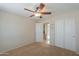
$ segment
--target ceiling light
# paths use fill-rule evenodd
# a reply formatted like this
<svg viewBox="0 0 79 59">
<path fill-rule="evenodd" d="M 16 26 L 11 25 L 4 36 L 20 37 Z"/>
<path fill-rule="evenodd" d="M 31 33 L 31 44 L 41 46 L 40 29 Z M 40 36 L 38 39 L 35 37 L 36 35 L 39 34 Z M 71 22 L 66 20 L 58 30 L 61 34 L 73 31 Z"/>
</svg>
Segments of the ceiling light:
<svg viewBox="0 0 79 59">
<path fill-rule="evenodd" d="M 35 16 L 41 16 L 41 14 L 39 13 L 35 13 Z"/>
</svg>

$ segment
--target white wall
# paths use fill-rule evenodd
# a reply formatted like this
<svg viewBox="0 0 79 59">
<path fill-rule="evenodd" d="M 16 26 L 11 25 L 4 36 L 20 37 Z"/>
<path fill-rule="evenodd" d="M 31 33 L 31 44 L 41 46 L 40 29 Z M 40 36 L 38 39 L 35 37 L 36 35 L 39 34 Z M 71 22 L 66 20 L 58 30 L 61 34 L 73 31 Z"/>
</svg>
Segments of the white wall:
<svg viewBox="0 0 79 59">
<path fill-rule="evenodd" d="M 5 12 L 2 12 L 1 10 L 0 15 L 0 52 L 4 52 L 9 50 L 14 49 L 18 47 L 20 47 L 31 43 L 34 42 L 35 38 L 35 35 L 34 37 L 35 33 L 35 24 L 32 20 L 25 18 L 27 17 L 20 16 L 13 14 Z"/>
<path fill-rule="evenodd" d="M 43 42 L 43 24 L 41 23 L 36 23 L 36 42 Z"/>
<path fill-rule="evenodd" d="M 75 20 L 76 18 L 76 29 L 77 39 L 76 43 L 77 47 L 76 45 L 77 49 L 77 53 L 79 54 L 79 12 L 77 12 L 76 16 Z"/>
</svg>

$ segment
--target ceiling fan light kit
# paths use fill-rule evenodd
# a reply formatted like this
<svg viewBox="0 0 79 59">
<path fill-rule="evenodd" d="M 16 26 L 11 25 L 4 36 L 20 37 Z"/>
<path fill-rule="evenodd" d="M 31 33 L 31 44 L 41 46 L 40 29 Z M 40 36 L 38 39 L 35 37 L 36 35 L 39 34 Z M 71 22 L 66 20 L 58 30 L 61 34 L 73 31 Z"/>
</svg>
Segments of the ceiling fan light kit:
<svg viewBox="0 0 79 59">
<path fill-rule="evenodd" d="M 35 13 L 35 16 L 41 16 L 41 13 Z"/>
<path fill-rule="evenodd" d="M 42 15 L 50 15 L 52 13 L 50 12 L 44 12 L 46 11 L 42 12 L 45 6 L 45 4 L 41 3 L 40 4 L 38 7 L 37 6 L 35 11 L 33 11 L 25 8 L 23 9 L 29 11 L 33 13 L 34 14 L 29 17 L 38 16 L 41 18 L 42 18 Z"/>
</svg>

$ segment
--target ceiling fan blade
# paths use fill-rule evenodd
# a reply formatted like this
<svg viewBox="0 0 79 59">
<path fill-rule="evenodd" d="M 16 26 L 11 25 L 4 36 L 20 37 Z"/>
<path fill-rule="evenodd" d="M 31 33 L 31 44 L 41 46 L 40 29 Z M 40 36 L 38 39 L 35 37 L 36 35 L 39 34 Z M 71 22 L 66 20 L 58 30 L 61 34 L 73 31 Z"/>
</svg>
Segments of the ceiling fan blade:
<svg viewBox="0 0 79 59">
<path fill-rule="evenodd" d="M 34 15 L 29 16 L 32 17 L 36 15 Z"/>
<path fill-rule="evenodd" d="M 41 4 L 37 7 L 36 8 L 35 12 L 37 12 L 39 9 L 40 11 L 46 6 L 42 3 L 39 3 Z"/>
<path fill-rule="evenodd" d="M 39 9 L 43 10 L 42 9 L 46 6 L 42 3 L 40 3 Z"/>
<path fill-rule="evenodd" d="M 40 7 L 36 7 L 35 13 L 36 12 L 37 12 L 39 8 Z"/>
<path fill-rule="evenodd" d="M 41 14 L 53 14 L 50 12 L 41 12 Z"/>
<path fill-rule="evenodd" d="M 25 8 L 23 9 L 31 12 L 36 12 Z"/>
</svg>

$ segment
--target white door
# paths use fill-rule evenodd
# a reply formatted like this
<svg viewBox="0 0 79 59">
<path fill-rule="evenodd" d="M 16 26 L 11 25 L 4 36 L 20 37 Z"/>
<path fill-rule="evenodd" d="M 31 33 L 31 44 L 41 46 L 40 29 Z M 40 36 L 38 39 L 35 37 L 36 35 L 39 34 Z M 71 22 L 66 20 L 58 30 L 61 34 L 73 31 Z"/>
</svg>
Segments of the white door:
<svg viewBox="0 0 79 59">
<path fill-rule="evenodd" d="M 62 19 L 57 19 L 59 20 L 55 20 L 55 44 L 56 46 L 64 48 L 64 20 Z"/>
<path fill-rule="evenodd" d="M 68 49 L 74 51 L 76 50 L 76 44 L 75 46 L 76 41 L 76 37 L 75 28 L 75 21 L 74 17 L 68 16 L 70 17 L 66 17 L 60 18 L 59 19 L 55 21 L 55 44 L 56 46 Z"/>
<path fill-rule="evenodd" d="M 50 24 L 50 44 L 54 46 L 55 44 L 55 25 L 54 24 Z"/>
<path fill-rule="evenodd" d="M 75 19 L 72 17 L 67 17 L 69 18 L 65 19 L 65 48 L 69 49 L 73 51 L 77 50 L 76 49 L 76 44 L 75 46 L 76 41 L 76 37 L 75 26 Z"/>
<path fill-rule="evenodd" d="M 43 24 L 41 23 L 36 23 L 36 42 L 42 42 L 43 38 Z"/>
</svg>

